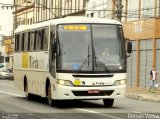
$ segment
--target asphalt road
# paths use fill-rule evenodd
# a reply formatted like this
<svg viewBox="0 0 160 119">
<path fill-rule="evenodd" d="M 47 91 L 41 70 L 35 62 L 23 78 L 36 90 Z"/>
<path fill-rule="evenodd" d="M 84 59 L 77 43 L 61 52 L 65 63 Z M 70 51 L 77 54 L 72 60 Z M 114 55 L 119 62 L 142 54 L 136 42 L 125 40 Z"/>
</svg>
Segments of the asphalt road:
<svg viewBox="0 0 160 119">
<path fill-rule="evenodd" d="M 116 99 L 113 107 L 111 108 L 104 108 L 102 100 L 98 100 L 70 101 L 64 101 L 62 106 L 56 107 L 50 107 L 46 102 L 46 100 L 41 98 L 37 97 L 30 101 L 26 100 L 23 92 L 19 92 L 13 85 L 13 81 L 7 80 L 0 80 L 0 119 L 53 119 L 122 119 L 127 118 L 125 119 L 136 118 L 145 118 L 148 116 L 148 119 L 150 119 L 149 117 L 155 117 L 155 115 L 160 118 L 160 103 L 149 102 L 145 101 L 135 100 L 126 98 L 124 99 Z M 152 113 L 158 113 L 154 115 L 153 114 Z M 153 115 L 147 115 L 151 114 Z"/>
</svg>

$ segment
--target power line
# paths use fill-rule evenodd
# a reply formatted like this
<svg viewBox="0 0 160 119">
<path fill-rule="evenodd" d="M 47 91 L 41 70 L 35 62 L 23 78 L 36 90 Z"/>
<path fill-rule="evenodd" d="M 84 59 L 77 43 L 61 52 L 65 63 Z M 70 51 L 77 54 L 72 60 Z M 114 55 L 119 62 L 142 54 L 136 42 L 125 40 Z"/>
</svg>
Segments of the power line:
<svg viewBox="0 0 160 119">
<path fill-rule="evenodd" d="M 136 18 L 138 18 L 138 16 L 139 14 L 137 13 L 137 14 L 136 13 L 126 13 L 126 12 L 123 12 L 124 14 L 126 14 L 125 18 L 126 16 L 130 18 L 130 17 L 137 16 Z M 150 17 L 153 17 L 153 15 L 147 15 L 147 14 L 145 15 L 145 14 L 141 14 L 141 17 L 143 17 L 143 18 L 150 18 Z M 127 15 L 127 14 L 129 14 Z M 129 15 L 129 16 L 128 16 Z"/>
<path fill-rule="evenodd" d="M 29 7 L 27 6 L 18 5 L 6 4 L 0 3 L 1 5 L 5 5 L 1 7 L 16 7 L 14 6 L 19 7 Z M 100 9 L 94 10 L 96 9 L 84 9 L 87 11 L 114 11 L 116 10 L 104 9 Z M 144 8 L 140 10 L 135 10 L 129 12 L 141 11 L 154 9 L 159 8 L 160 8 L 160 7 L 155 7 L 157 8 L 148 8 L 144 9 Z M 62 8 L 62 10 L 85 10 L 83 9 L 76 9 L 72 8 L 66 9 L 67 8 Z M 59 9 L 61 8 L 57 8 L 45 7 L 47 9 Z M 120 10 L 122 10 L 123 6 L 124 5 L 120 4 Z M 118 7 L 116 3 L 115 4 L 115 0 L 114 1 L 113 3 Z M 45 8 L 43 7 L 34 7 L 37 8 Z M 35 3 L 38 4 L 40 3 Z M 41 3 L 40 5 L 42 5 Z M 45 6 L 44 4 L 43 6 Z"/>
<path fill-rule="evenodd" d="M 140 10 L 136 10 L 132 11 L 125 13 L 127 12 L 122 12 L 123 5 L 122 4 L 122 0 L 114 0 L 113 2 L 117 8 L 116 13 L 117 16 L 116 16 L 121 22 L 121 17 L 127 17 L 121 14 L 123 13 L 124 14 L 128 14 L 133 16 L 128 16 L 128 18 L 136 18 L 136 17 L 132 15 L 140 15 L 135 13 L 136 11 L 142 11 L 154 9 L 158 8 L 160 7 L 152 8 L 146 8 L 146 9 L 144 8 Z M 68 8 L 69 9 L 65 8 L 54 8 L 48 7 L 44 5 L 37 3 L 34 4 L 38 4 L 42 6 L 43 7 L 38 7 L 34 6 L 34 8 L 44 8 L 44 7 L 50 11 L 51 13 L 55 15 L 55 14 L 52 10 L 60 9 L 63 10 L 75 10 L 82 11 L 80 10 L 91 11 L 111 11 L 111 12 L 116 10 L 104 9 L 97 9 L 99 10 L 91 9 L 82 9 Z M 15 7 L 17 8 L 18 7 L 27 7 L 29 6 L 16 5 L 8 4 L 0 3 L 0 5 L 6 5 L 1 7 L 4 8 L 11 8 L 11 9 Z M 145 18 L 148 16 L 148 17 L 152 17 L 152 15 L 145 15 L 142 17 Z M 132 13 L 133 11 L 134 13 Z"/>
</svg>

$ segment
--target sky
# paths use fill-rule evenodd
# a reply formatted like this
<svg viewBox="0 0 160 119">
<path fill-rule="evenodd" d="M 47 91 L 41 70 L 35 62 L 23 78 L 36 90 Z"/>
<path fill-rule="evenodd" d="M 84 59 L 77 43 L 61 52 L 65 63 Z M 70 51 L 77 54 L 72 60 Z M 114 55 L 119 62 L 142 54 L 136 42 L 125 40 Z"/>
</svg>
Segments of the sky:
<svg viewBox="0 0 160 119">
<path fill-rule="evenodd" d="M 8 36 L 12 35 L 13 31 L 13 14 L 11 13 L 14 11 L 10 8 L 6 9 L 8 8 L 3 8 L 3 10 L 1 6 L 3 5 L 0 5 L 0 27 L 1 25 L 0 30 L 0 34 L 2 34 Z M 13 4 L 13 0 L 0 0 L 0 3 L 7 4 Z"/>
</svg>

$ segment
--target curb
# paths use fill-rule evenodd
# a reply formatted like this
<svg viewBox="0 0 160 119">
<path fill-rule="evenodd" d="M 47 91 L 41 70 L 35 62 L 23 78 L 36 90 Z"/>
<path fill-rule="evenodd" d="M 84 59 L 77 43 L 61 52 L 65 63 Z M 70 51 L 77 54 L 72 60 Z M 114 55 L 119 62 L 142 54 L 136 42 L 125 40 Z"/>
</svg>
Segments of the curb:
<svg viewBox="0 0 160 119">
<path fill-rule="evenodd" d="M 143 98 L 143 97 L 138 95 L 132 94 L 133 95 L 127 94 L 126 93 L 126 97 L 129 98 L 135 99 L 138 100 L 142 100 Z"/>
<path fill-rule="evenodd" d="M 160 96 L 158 100 L 157 97 L 153 96 L 153 98 L 150 98 L 146 96 L 148 95 L 144 96 L 140 95 L 136 94 L 138 95 L 134 94 L 130 95 L 132 94 L 126 94 L 126 97 L 129 98 L 137 100 L 145 101 L 156 102 L 160 102 Z"/>
</svg>

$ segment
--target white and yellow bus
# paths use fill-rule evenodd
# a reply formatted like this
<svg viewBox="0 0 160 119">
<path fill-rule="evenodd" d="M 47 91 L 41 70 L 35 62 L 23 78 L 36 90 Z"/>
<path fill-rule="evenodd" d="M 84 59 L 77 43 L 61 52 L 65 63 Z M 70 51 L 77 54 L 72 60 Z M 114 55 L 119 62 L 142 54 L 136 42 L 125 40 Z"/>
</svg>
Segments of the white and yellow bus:
<svg viewBox="0 0 160 119">
<path fill-rule="evenodd" d="M 108 19 L 101 19 L 78 17 L 70 17 L 53 20 L 51 20 L 31 25 L 20 26 L 16 29 L 15 33 L 14 68 L 14 82 L 16 87 L 21 90 L 25 92 L 27 99 L 31 98 L 32 94 L 47 98 L 49 105 L 54 105 L 59 100 L 69 100 L 96 99 L 103 99 L 104 105 L 110 107 L 113 105 L 115 98 L 124 98 L 126 90 L 126 51 L 125 44 L 122 27 L 121 23 L 117 21 Z"/>
</svg>

